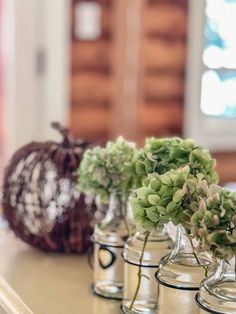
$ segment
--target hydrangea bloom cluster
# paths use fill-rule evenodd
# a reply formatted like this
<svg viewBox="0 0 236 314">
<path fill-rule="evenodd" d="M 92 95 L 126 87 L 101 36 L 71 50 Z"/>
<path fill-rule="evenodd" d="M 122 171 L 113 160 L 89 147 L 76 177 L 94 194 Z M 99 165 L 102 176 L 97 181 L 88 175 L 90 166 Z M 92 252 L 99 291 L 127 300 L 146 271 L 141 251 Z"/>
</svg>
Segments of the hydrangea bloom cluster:
<svg viewBox="0 0 236 314">
<path fill-rule="evenodd" d="M 136 191 L 137 195 L 132 201 L 133 207 L 134 218 L 138 229 L 149 231 L 155 230 L 171 220 L 175 225 L 182 224 L 190 233 L 190 218 L 196 210 L 197 212 L 199 200 L 207 195 L 209 187 L 207 182 L 204 178 L 204 174 L 198 174 L 194 177 L 190 172 L 190 167 L 188 166 L 183 167 L 185 168 L 173 169 L 163 174 L 153 173 L 154 174 L 149 174 L 147 178 L 143 180 L 143 186 Z"/>
<path fill-rule="evenodd" d="M 137 150 L 135 144 L 127 141 L 120 137 L 119 137 L 116 142 L 108 142 L 105 148 L 100 147 L 96 147 L 92 149 L 88 149 L 85 153 L 82 160 L 78 171 L 79 179 L 79 190 L 87 194 L 99 196 L 102 203 L 107 203 L 110 195 L 112 191 L 116 190 L 120 192 L 125 201 L 128 197 L 131 189 L 136 188 L 136 183 L 135 162 L 137 155 Z"/>
<path fill-rule="evenodd" d="M 215 160 L 211 156 L 208 150 L 199 146 L 191 139 L 186 139 L 186 140 L 176 137 L 172 138 L 166 138 L 162 139 L 152 138 L 147 139 L 144 148 L 139 152 L 136 165 L 136 171 L 141 178 L 144 178 L 147 174 L 155 172 L 162 174 L 171 169 L 177 169 L 186 165 L 190 166 L 190 173 L 194 175 L 201 172 L 209 183 L 218 183 L 218 176 L 215 170 Z"/>
<path fill-rule="evenodd" d="M 208 191 L 207 196 L 200 201 L 198 209 L 191 217 L 192 233 L 195 236 L 200 239 L 201 247 L 202 250 L 210 250 L 215 257 L 229 262 L 236 253 L 236 192 L 231 192 L 221 188 L 216 189 L 211 187 Z"/>
</svg>

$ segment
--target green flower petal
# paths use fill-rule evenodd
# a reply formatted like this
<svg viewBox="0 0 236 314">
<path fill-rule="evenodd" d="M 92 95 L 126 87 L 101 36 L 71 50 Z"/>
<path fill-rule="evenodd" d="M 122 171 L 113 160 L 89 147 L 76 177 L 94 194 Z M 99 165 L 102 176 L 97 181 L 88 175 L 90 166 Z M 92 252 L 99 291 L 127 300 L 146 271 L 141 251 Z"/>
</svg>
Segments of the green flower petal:
<svg viewBox="0 0 236 314">
<path fill-rule="evenodd" d="M 185 193 L 182 189 L 177 191 L 176 191 L 173 197 L 173 201 L 176 203 L 180 202 L 184 196 L 185 194 Z"/>
<path fill-rule="evenodd" d="M 151 205 L 157 205 L 160 199 L 161 198 L 157 195 L 148 195 L 148 200 Z"/>
</svg>

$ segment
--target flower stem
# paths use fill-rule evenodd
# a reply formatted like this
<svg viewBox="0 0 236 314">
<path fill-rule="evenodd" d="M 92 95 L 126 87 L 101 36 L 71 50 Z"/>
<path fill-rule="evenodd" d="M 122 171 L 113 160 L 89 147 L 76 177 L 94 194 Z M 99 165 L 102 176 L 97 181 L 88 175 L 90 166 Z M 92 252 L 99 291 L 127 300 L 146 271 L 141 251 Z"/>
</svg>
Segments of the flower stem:
<svg viewBox="0 0 236 314">
<path fill-rule="evenodd" d="M 132 236 L 131 235 L 131 232 L 128 222 L 126 218 L 127 212 L 127 207 L 126 209 L 127 204 L 127 200 L 126 202 L 122 202 L 122 206 L 121 213 L 124 223 L 125 227 L 127 231 L 128 237 Z"/>
<path fill-rule="evenodd" d="M 204 275 L 206 276 L 204 277 L 208 277 L 208 267 L 206 265 L 202 265 L 198 257 L 194 251 L 194 246 L 191 238 L 190 240 L 189 238 L 193 252 L 193 254 L 196 260 L 198 265 L 202 267 L 203 267 L 203 268 L 205 271 Z"/>
<path fill-rule="evenodd" d="M 131 236 L 131 232 L 127 221 L 125 215 L 123 218 L 126 230 L 127 230 L 128 236 L 129 238 Z"/>
<path fill-rule="evenodd" d="M 145 235 L 143 246 L 139 261 L 139 267 L 137 277 L 138 275 L 138 281 L 137 285 L 132 301 L 130 305 L 129 310 L 132 310 L 134 303 L 135 302 L 138 295 L 139 290 L 140 288 L 142 276 L 142 263 L 146 246 L 149 235 L 149 232 L 146 232 Z"/>
</svg>

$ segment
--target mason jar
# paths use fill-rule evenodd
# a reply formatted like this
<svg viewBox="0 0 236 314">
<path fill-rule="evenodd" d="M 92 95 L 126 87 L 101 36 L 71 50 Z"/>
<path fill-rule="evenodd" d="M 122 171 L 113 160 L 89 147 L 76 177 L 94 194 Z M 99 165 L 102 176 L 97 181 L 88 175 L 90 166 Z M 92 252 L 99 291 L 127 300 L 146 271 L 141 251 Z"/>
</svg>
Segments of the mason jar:
<svg viewBox="0 0 236 314">
<path fill-rule="evenodd" d="M 214 266 L 210 258 L 204 253 L 196 255 L 194 252 L 193 244 L 187 235 L 185 230 L 182 226 L 178 226 L 177 233 L 176 242 L 170 254 L 162 259 L 160 263 L 159 268 L 156 274 L 156 278 L 159 284 L 159 313 L 164 314 L 168 314 L 172 313 L 177 314 L 198 314 L 199 310 L 195 302 L 195 296 L 199 289 L 201 281 L 210 273 L 211 273 Z"/>
<path fill-rule="evenodd" d="M 155 279 L 155 272 L 157 271 L 161 257 L 169 253 L 173 243 L 166 228 L 151 233 L 143 232 L 138 232 L 127 240 L 124 247 L 123 257 L 124 259 L 124 294 L 121 308 L 123 313 L 157 313 L 158 305 L 157 299 L 158 297 L 158 285 Z"/>
<path fill-rule="evenodd" d="M 108 210 L 106 216 L 100 224 L 95 226 L 93 237 L 94 247 L 94 282 L 92 286 L 93 292 L 99 296 L 121 300 L 123 296 L 124 263 L 121 255 L 123 251 L 125 242 L 129 235 L 135 233 L 135 227 L 132 220 L 131 209 L 127 200 L 123 200 L 122 194 L 118 191 L 113 191 L 111 194 Z"/>
<path fill-rule="evenodd" d="M 196 297 L 196 302 L 199 309 L 199 314 L 207 314 L 211 313 L 224 314 L 236 314 L 236 268 L 232 269 L 227 262 L 222 260 L 218 260 L 218 266 L 215 272 L 201 283 L 199 291 Z"/>
</svg>

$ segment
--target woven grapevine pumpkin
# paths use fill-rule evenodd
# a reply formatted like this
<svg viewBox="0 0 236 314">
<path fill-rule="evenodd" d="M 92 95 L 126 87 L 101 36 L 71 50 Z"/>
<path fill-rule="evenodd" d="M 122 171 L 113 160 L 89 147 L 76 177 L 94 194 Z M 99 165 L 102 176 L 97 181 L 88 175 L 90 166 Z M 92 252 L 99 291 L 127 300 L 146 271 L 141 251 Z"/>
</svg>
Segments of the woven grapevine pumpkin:
<svg viewBox="0 0 236 314">
<path fill-rule="evenodd" d="M 77 179 L 76 172 L 80 163 L 83 153 L 90 144 L 82 140 L 75 140 L 70 137 L 67 129 L 63 128 L 56 122 L 51 125 L 62 133 L 63 139 L 61 143 L 51 142 L 33 142 L 19 149 L 13 156 L 8 166 L 5 171 L 3 187 L 3 198 L 2 205 L 4 214 L 9 224 L 10 228 L 14 231 L 16 235 L 29 244 L 46 251 L 73 253 L 81 253 L 86 251 L 90 244 L 90 236 L 92 232 L 90 212 L 86 209 L 85 196 L 77 191 Z"/>
</svg>

